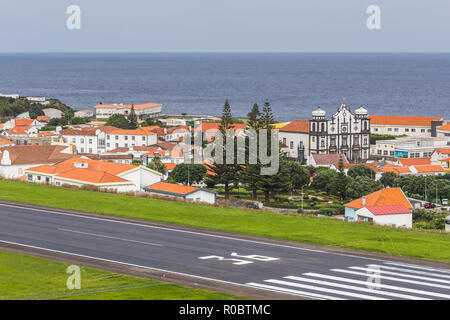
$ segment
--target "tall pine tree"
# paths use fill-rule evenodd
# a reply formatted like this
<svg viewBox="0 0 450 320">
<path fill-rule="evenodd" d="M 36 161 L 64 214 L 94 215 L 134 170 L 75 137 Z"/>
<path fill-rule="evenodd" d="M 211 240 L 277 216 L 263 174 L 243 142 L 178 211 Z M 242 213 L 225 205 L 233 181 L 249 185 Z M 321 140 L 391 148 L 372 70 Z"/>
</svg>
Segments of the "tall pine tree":
<svg viewBox="0 0 450 320">
<path fill-rule="evenodd" d="M 235 182 L 238 181 L 238 176 L 241 166 L 237 164 L 236 157 L 236 145 L 235 140 L 226 142 L 226 131 L 234 128 L 230 105 L 228 99 L 226 99 L 223 109 L 221 121 L 219 128 L 219 130 L 222 134 L 222 140 L 223 156 L 222 163 L 215 162 L 211 164 L 206 164 L 210 172 L 207 177 L 209 179 L 213 181 L 216 185 L 220 184 L 224 186 L 225 199 L 229 199 L 230 189 Z M 226 164 L 227 148 L 227 143 L 233 143 L 234 155 L 234 163 L 230 164 Z"/>
<path fill-rule="evenodd" d="M 134 129 L 138 128 L 137 115 L 136 116 L 134 105 L 132 104 L 130 112 L 127 119 L 128 119 L 129 123 L 129 129 Z"/>
</svg>

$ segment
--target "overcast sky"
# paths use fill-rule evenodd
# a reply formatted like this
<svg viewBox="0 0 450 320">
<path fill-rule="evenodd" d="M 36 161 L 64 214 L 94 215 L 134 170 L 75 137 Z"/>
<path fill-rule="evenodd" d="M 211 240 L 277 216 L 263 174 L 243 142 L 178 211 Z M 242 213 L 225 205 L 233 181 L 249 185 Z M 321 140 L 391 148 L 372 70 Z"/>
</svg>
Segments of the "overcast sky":
<svg viewBox="0 0 450 320">
<path fill-rule="evenodd" d="M 137 52 L 200 51 L 267 51 L 271 52 L 296 51 L 323 52 L 352 51 L 450 51 L 450 0 L 245 0 L 38 0 L 0 0 L 0 52 L 71 51 L 118 51 Z M 72 4 L 81 7 L 81 30 L 69 30 L 66 26 L 66 21 L 69 16 L 66 12 L 67 7 Z M 381 30 L 368 30 L 366 23 L 368 15 L 366 11 L 369 5 L 378 5 L 381 9 Z"/>
</svg>

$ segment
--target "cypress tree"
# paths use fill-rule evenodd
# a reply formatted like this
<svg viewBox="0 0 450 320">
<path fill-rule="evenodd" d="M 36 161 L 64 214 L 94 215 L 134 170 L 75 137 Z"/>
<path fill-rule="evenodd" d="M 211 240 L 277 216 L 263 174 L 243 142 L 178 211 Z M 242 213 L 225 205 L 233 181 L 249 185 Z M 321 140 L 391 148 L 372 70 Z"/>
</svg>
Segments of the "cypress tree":
<svg viewBox="0 0 450 320">
<path fill-rule="evenodd" d="M 127 119 L 128 119 L 129 123 L 129 129 L 136 129 L 138 127 L 137 116 L 135 112 L 134 105 L 132 105 L 131 108 L 130 112 Z"/>
</svg>

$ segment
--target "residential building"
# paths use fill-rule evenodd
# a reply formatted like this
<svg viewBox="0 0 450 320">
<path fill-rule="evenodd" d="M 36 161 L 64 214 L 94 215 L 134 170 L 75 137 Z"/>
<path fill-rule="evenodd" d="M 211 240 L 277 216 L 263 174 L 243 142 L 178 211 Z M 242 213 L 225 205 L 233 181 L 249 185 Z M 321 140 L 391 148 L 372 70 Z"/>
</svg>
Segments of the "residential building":
<svg viewBox="0 0 450 320">
<path fill-rule="evenodd" d="M 450 148 L 438 148 L 432 153 L 431 158 L 431 163 L 434 164 L 439 164 L 441 160 L 443 160 L 450 157 Z"/>
<path fill-rule="evenodd" d="M 140 129 L 131 130 L 123 129 L 114 129 L 106 133 L 106 152 L 121 147 L 127 148 L 132 147 L 149 146 L 157 144 L 157 134 Z"/>
<path fill-rule="evenodd" d="M 414 165 L 409 167 L 409 169 L 413 175 L 442 175 L 446 173 L 444 169 L 441 165 Z"/>
<path fill-rule="evenodd" d="M 326 118 L 326 111 L 321 109 L 320 107 L 312 112 L 312 119 L 310 122 L 310 140 L 309 144 L 310 154 L 343 154 L 352 162 L 357 162 L 368 159 L 370 154 L 370 142 L 369 138 L 370 132 L 370 121 L 367 110 L 362 107 L 358 108 L 353 114 L 344 101 L 333 116 L 328 120 Z"/>
<path fill-rule="evenodd" d="M 14 142 L 0 137 L 0 147 L 13 146 L 16 144 Z"/>
<path fill-rule="evenodd" d="M 161 174 L 145 167 L 104 161 L 93 160 L 83 156 L 79 156 L 51 165 L 42 165 L 25 170 L 26 180 L 30 182 L 51 184 L 56 186 L 71 185 L 80 187 L 86 185 L 90 185 L 105 189 L 114 190 L 118 192 L 137 192 L 144 191 L 145 186 L 153 184 L 161 180 Z"/>
<path fill-rule="evenodd" d="M 411 158 L 430 158 L 437 147 L 438 148 L 443 148 L 447 146 L 447 140 L 442 138 L 426 137 L 401 137 L 401 138 L 386 140 L 377 140 L 375 145 L 371 145 L 371 157 L 377 159 L 393 160 Z"/>
<path fill-rule="evenodd" d="M 83 127 L 73 126 L 66 129 L 60 131 L 60 134 L 63 139 L 65 143 L 72 145 L 74 149 L 74 153 L 81 153 L 98 154 L 103 153 L 108 150 L 107 146 L 106 137 L 108 133 L 112 131 L 118 129 L 112 126 L 96 127 Z"/>
<path fill-rule="evenodd" d="M 21 177 L 24 175 L 24 171 L 29 168 L 35 166 L 47 164 L 53 164 L 70 158 L 74 155 L 72 155 L 69 147 L 65 146 L 51 146 L 21 145 L 19 146 L 9 146 L 0 148 L 0 176 L 9 179 L 16 179 Z"/>
<path fill-rule="evenodd" d="M 75 117 L 86 118 L 93 118 L 94 116 L 94 112 L 86 109 L 87 110 L 80 110 L 75 112 L 74 115 Z"/>
<path fill-rule="evenodd" d="M 159 119 L 160 122 L 168 126 L 186 126 L 186 120 L 184 119 L 169 118 L 167 119 Z"/>
<path fill-rule="evenodd" d="M 182 163 L 185 161 L 183 154 L 183 152 L 179 150 L 153 150 L 147 153 L 142 157 L 143 165 L 147 165 L 151 162 L 152 162 L 155 157 L 159 157 L 162 163 L 173 163 L 177 164 Z"/>
<path fill-rule="evenodd" d="M 115 114 L 121 114 L 127 117 L 130 112 L 133 106 L 138 119 L 139 120 L 145 120 L 149 118 L 156 118 L 160 116 L 162 111 L 162 105 L 155 103 L 149 103 L 133 105 L 119 104 L 104 104 L 100 103 L 94 107 L 96 111 L 96 119 L 106 119 Z"/>
<path fill-rule="evenodd" d="M 213 204 L 216 202 L 216 192 L 206 189 L 189 186 L 175 184 L 164 182 L 159 182 L 148 186 L 144 189 L 151 194 L 163 196 L 180 198 L 182 199 L 208 203 Z"/>
<path fill-rule="evenodd" d="M 15 128 L 27 128 L 25 129 L 33 128 L 40 129 L 45 126 L 45 124 L 40 122 L 36 119 L 17 118 L 15 119 L 11 119 L 4 123 L 3 128 L 5 130 L 9 130 Z"/>
<path fill-rule="evenodd" d="M 344 154 L 311 154 L 310 158 L 308 160 L 308 165 L 315 167 L 317 167 L 338 168 L 340 159 L 342 158 L 344 165 L 350 163 Z"/>
<path fill-rule="evenodd" d="M 412 211 L 413 207 L 403 192 L 400 188 L 385 188 L 343 205 L 345 206 L 345 216 L 348 221 L 362 221 L 371 222 L 382 225 L 388 225 L 398 227 L 403 227 L 412 228 Z"/>
<path fill-rule="evenodd" d="M 432 132 L 433 122 L 441 121 L 441 117 L 426 117 L 404 116 L 380 116 L 373 115 L 369 116 L 371 123 L 371 134 L 390 135 L 406 135 L 412 137 L 432 137 Z"/>
<path fill-rule="evenodd" d="M 309 135 L 310 129 L 310 120 L 294 120 L 286 125 L 285 125 L 278 129 L 279 138 L 282 144 L 282 150 L 286 155 L 287 158 L 295 159 L 301 162 L 305 160 L 309 157 L 309 145 L 310 139 Z"/>
</svg>

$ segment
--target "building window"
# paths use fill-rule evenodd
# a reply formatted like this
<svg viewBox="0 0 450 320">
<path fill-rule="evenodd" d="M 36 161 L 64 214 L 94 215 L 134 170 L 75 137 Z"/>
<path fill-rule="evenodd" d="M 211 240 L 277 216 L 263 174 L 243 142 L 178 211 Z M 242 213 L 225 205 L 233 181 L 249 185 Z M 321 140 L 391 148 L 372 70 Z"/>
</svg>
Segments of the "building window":
<svg viewBox="0 0 450 320">
<path fill-rule="evenodd" d="M 84 143 L 84 138 L 81 138 L 80 141 L 80 143 Z"/>
<path fill-rule="evenodd" d="M 425 129 L 421 129 L 421 132 L 424 133 L 427 131 Z"/>
<path fill-rule="evenodd" d="M 388 155 L 388 151 L 386 150 L 384 150 L 383 155 L 387 156 Z"/>
<path fill-rule="evenodd" d="M 135 140 L 135 136 L 132 136 L 132 140 L 134 141 Z"/>
<path fill-rule="evenodd" d="M 388 132 L 391 132 L 392 130 L 392 128 L 388 128 Z"/>
<path fill-rule="evenodd" d="M 377 154 L 380 155 L 382 154 L 382 150 L 377 150 Z"/>
<path fill-rule="evenodd" d="M 145 141 L 145 136 L 143 136 L 142 139 L 142 141 Z"/>
<path fill-rule="evenodd" d="M 399 128 L 394 128 L 394 132 L 398 132 L 399 130 Z"/>
<path fill-rule="evenodd" d="M 416 132 L 416 129 L 411 129 L 411 132 Z"/>
<path fill-rule="evenodd" d="M 125 136 L 125 140 L 128 140 L 128 136 Z"/>
<path fill-rule="evenodd" d="M 293 149 L 294 145 L 294 143 L 292 140 L 290 143 L 290 149 Z"/>
<path fill-rule="evenodd" d="M 110 138 L 110 135 L 107 135 L 107 140 L 111 139 Z"/>
<path fill-rule="evenodd" d="M 115 138 L 117 141 L 119 138 L 119 136 L 116 135 Z"/>
<path fill-rule="evenodd" d="M 286 145 L 287 141 L 286 142 L 286 138 L 283 138 L 283 145 Z"/>
<path fill-rule="evenodd" d="M 405 128 L 405 132 L 409 132 L 410 131 L 409 128 Z"/>
<path fill-rule="evenodd" d="M 89 144 L 92 144 L 93 140 L 91 139 L 89 139 Z"/>
<path fill-rule="evenodd" d="M 72 143 L 75 144 L 76 142 L 76 138 L 72 138 Z"/>
</svg>

